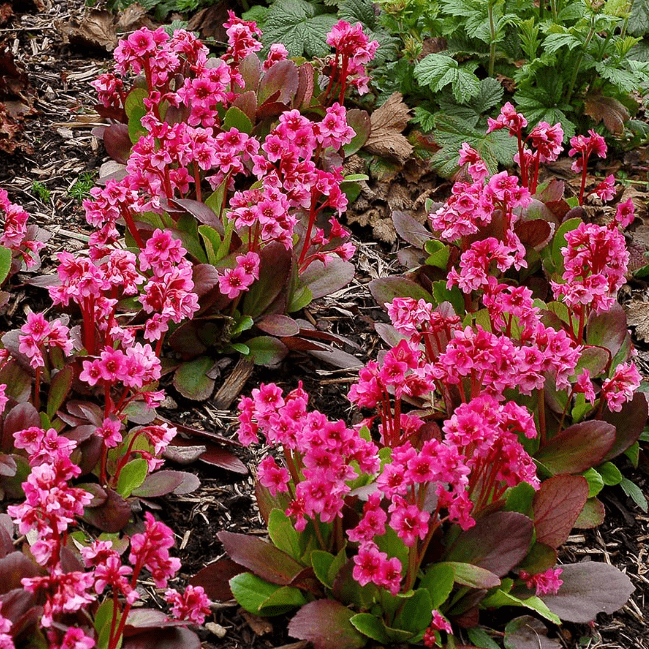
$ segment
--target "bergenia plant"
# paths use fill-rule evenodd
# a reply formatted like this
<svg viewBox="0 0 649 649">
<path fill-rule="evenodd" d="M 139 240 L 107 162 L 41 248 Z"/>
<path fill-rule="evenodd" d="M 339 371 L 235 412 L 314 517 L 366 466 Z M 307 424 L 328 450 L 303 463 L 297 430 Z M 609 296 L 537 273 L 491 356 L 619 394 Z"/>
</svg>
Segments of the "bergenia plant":
<svg viewBox="0 0 649 649">
<path fill-rule="evenodd" d="M 459 160 L 468 177 L 454 185 L 451 198 L 429 217 L 436 239 L 401 216 L 398 224 L 427 248 L 430 264 L 409 278 L 375 279 L 372 293 L 387 306 L 391 323 L 378 329 L 392 348 L 361 370 L 348 398 L 374 415 L 353 429 L 306 409 L 306 393 L 300 388 L 286 395 L 275 385 L 262 386 L 240 402 L 240 437 L 247 444 L 259 436 L 278 452 L 265 458 L 258 467 L 258 499 L 273 545 L 224 532 L 219 535 L 232 560 L 251 571 L 231 579 L 232 592 L 247 609 L 264 616 L 300 606 L 288 632 L 322 647 L 334 647 L 327 630 L 335 626 L 351 646 L 362 646 L 367 640 L 424 642 L 429 647 L 453 643 L 454 627 L 476 627 L 482 610 L 507 605 L 531 608 L 551 622 L 591 620 L 603 604 L 594 577 L 599 572 L 609 580 L 619 607 L 633 590 L 626 576 L 604 564 L 557 566 L 557 551 L 575 525 L 588 528 L 601 522 L 604 510 L 595 496 L 604 483 L 615 484 L 622 476 L 610 460 L 635 444 L 647 420 L 647 399 L 637 391 L 640 382 L 623 313 L 615 301 L 628 257 L 620 228 L 629 222 L 626 205 L 604 226 L 548 218 L 535 232 L 532 208 L 541 202 L 530 193 L 537 187 L 539 163 L 559 155 L 562 134 L 559 126 L 539 125 L 528 141 L 533 150 L 521 149 L 527 182 L 505 172 L 491 176 L 475 150 L 464 146 Z M 522 239 L 541 236 L 536 246 L 559 247 L 544 284 L 529 281 L 542 256 Z M 579 611 L 562 596 L 562 588 L 574 595 L 589 612 Z M 504 109 L 506 118 L 523 126 L 523 118 Z M 551 289 L 557 299 L 545 304 Z"/>
<path fill-rule="evenodd" d="M 278 363 L 291 346 L 310 347 L 292 340 L 309 335 L 307 328 L 288 316 L 314 299 L 347 284 L 354 274 L 349 260 L 355 250 L 337 218 L 348 206 L 344 186 L 355 179 L 342 176 L 343 157 L 360 146 L 368 136 L 366 122 L 358 110 L 349 114 L 342 103 L 347 89 L 368 90 L 363 66 L 373 57 L 377 44 L 368 40 L 359 27 L 340 21 L 328 38 L 336 52 L 323 70 L 328 76 L 321 87 L 321 76 L 312 63 L 288 61 L 284 48 L 273 47 L 263 62 L 256 53 L 262 48 L 255 25 L 231 15 L 226 25 L 229 46 L 221 58 L 208 57 L 208 50 L 191 33 L 178 29 L 171 37 L 163 30 L 140 29 L 121 43 L 115 52 L 117 76 L 109 72 L 93 82 L 102 103 L 101 113 L 123 121 L 101 130 L 108 152 L 125 165 L 122 172 L 92 191 L 92 199 L 85 203 L 89 223 L 98 230 L 91 237 L 96 261 L 122 245 L 117 223 L 126 225 L 126 244 L 143 251 L 164 244 L 155 237 L 173 237 L 176 251 L 182 241 L 188 264 L 184 288 L 197 296 L 170 325 L 155 305 L 147 334 L 160 344 L 167 330 L 169 343 L 186 364 L 176 375 L 178 388 L 190 398 L 209 391 L 207 351 L 239 351 L 258 363 Z M 203 374 L 205 384 L 192 388 L 181 378 L 189 374 Z M 245 341 L 235 340 L 254 325 L 259 335 Z M 127 91 L 129 72 L 139 75 Z M 134 300 L 143 292 L 135 287 Z"/>
</svg>

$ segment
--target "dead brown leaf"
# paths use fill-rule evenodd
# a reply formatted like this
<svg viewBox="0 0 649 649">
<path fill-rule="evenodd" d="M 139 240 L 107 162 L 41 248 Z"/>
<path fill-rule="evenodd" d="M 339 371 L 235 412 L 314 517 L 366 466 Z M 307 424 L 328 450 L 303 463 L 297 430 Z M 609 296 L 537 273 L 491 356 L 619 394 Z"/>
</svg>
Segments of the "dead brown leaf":
<svg viewBox="0 0 649 649">
<path fill-rule="evenodd" d="M 649 341 L 649 303 L 645 302 L 635 301 L 629 304 L 627 308 L 627 319 L 629 326 L 635 327 L 635 333 L 638 338 L 646 342 Z"/>
<path fill-rule="evenodd" d="M 20 136 L 23 127 L 20 121 L 12 116 L 7 112 L 5 104 L 0 101 L 0 149 L 8 154 L 12 154 L 19 150 L 27 153 L 31 153 L 31 148 L 25 143 L 21 141 Z"/>
<path fill-rule="evenodd" d="M 630 117 L 628 110 L 621 102 L 614 98 L 605 96 L 598 92 L 589 94 L 585 99 L 584 106 L 584 112 L 591 117 L 598 123 L 603 121 L 607 129 L 613 134 L 621 134 L 624 129 L 624 124 Z"/>
<path fill-rule="evenodd" d="M 127 7 L 124 11 L 120 13 L 118 19 L 115 30 L 118 33 L 124 33 L 136 31 L 138 29 L 145 26 L 151 28 L 155 27 L 147 15 L 147 9 L 138 3 L 133 3 Z"/>
<path fill-rule="evenodd" d="M 202 39 L 213 38 L 218 41 L 224 42 L 227 41 L 227 35 L 223 23 L 227 21 L 228 17 L 228 3 L 224 2 L 210 6 L 198 12 L 189 20 L 187 29 L 191 31 L 198 31 Z"/>
<path fill-rule="evenodd" d="M 64 40 L 72 45 L 88 48 L 98 49 L 104 51 L 111 52 L 118 46 L 118 39 L 116 33 L 116 23 L 114 15 L 110 11 L 100 10 L 91 10 L 80 19 L 72 18 L 66 23 L 56 23 L 56 27 L 62 33 Z"/>
<path fill-rule="evenodd" d="M 16 65 L 12 51 L 8 48 L 6 44 L 0 44 L 0 99 L 6 99 L 19 97 L 24 98 L 26 92 L 30 86 L 27 74 Z"/>
<path fill-rule="evenodd" d="M 5 24 L 10 19 L 13 14 L 13 10 L 10 4 L 6 3 L 2 3 L 4 4 L 0 4 L 0 25 Z"/>
<path fill-rule="evenodd" d="M 403 102 L 401 93 L 393 93 L 382 106 L 372 113 L 370 120 L 371 124 L 371 131 L 368 139 L 364 147 L 369 152 L 379 156 L 395 159 L 402 165 L 412 155 L 413 147 L 402 133 L 406 127 L 410 118 L 410 108 Z"/>
<path fill-rule="evenodd" d="M 242 609 L 241 608 L 240 612 L 254 633 L 259 636 L 263 636 L 273 631 L 273 626 L 267 618 L 256 616 Z"/>
</svg>

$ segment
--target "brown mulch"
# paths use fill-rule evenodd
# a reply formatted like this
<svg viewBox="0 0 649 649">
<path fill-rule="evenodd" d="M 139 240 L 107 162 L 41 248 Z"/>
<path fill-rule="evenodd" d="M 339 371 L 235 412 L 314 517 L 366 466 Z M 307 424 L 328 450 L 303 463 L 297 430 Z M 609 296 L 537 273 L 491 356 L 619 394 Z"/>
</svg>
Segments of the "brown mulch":
<svg viewBox="0 0 649 649">
<path fill-rule="evenodd" d="M 72 19 L 78 21 L 86 10 L 83 0 L 40 0 L 36 3 L 15 3 L 16 14 L 0 25 L 0 44 L 4 43 L 28 77 L 35 112 L 21 119 L 20 144 L 13 155 L 0 152 L 0 186 L 30 213 L 35 222 L 53 234 L 42 260 L 45 269 L 53 267 L 56 252 L 82 249 L 88 231 L 80 201 L 69 192 L 76 181 L 86 173 L 94 174 L 106 159 L 103 148 L 90 131 L 101 119 L 93 112 L 94 98 L 89 82 L 110 66 L 111 56 L 99 48 L 66 44 Z M 565 625 L 557 633 L 565 649 L 649 649 L 649 519 L 618 488 L 603 492 L 608 517 L 600 529 L 573 533 L 564 550 L 564 559 L 606 561 L 627 572 L 637 589 L 631 599 L 617 614 L 600 617 L 595 625 Z M 183 562 L 182 576 L 187 578 L 224 554 L 215 534 L 222 529 L 263 534 L 253 495 L 253 480 L 199 465 L 193 468 L 202 479 L 198 493 L 167 498 L 158 513 L 176 532 L 178 553 Z M 371 279 L 397 270 L 394 254 L 370 239 L 369 230 L 358 230 L 357 278 L 351 286 L 309 308 L 308 316 L 317 326 L 351 338 L 359 347 L 352 351 L 364 361 L 374 356 L 381 343 L 372 328 L 373 321 L 384 317 L 372 300 L 365 284 Z M 354 415 L 345 395 L 355 375 L 353 371 L 334 370 L 308 358 L 292 358 L 278 370 L 256 369 L 243 391 L 247 393 L 257 381 L 274 381 L 286 388 L 294 388 L 301 377 L 314 399 L 313 406 L 323 409 L 330 417 L 349 419 Z M 205 649 L 300 648 L 307 646 L 286 636 L 286 620 L 258 620 L 241 611 L 235 603 L 215 604 L 213 619 L 200 631 Z M 189 403 L 171 391 L 170 409 L 164 414 L 173 421 L 192 425 L 233 437 L 235 407 L 222 411 L 209 401 L 202 404 Z M 39 290 L 26 286 L 15 288 L 2 327 L 20 325 L 26 308 L 36 310 L 47 304 Z M 638 483 L 649 497 L 646 475 L 629 469 L 624 474 Z M 240 456 L 251 468 L 261 451 L 243 450 Z M 49 192 L 49 196 L 39 195 L 37 182 Z M 389 205 L 391 199 L 384 192 L 382 200 Z M 150 588 L 150 597 L 156 599 L 154 589 Z"/>
</svg>

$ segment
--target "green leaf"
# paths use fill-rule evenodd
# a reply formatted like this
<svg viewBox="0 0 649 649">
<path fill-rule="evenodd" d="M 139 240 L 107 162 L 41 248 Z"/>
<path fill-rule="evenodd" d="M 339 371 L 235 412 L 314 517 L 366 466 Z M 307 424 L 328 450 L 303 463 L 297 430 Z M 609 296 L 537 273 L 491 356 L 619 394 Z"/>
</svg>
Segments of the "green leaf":
<svg viewBox="0 0 649 649">
<path fill-rule="evenodd" d="M 439 609 L 446 600 L 452 591 L 455 580 L 455 572 L 451 565 L 439 564 L 433 564 L 426 570 L 424 575 L 419 584 L 421 588 L 426 588 L 430 594 L 431 598 L 431 609 Z"/>
<path fill-rule="evenodd" d="M 197 401 L 202 401 L 210 397 L 214 389 L 215 383 L 214 379 L 210 378 L 207 374 L 214 364 L 213 360 L 206 356 L 202 356 L 193 360 L 181 364 L 174 374 L 173 383 L 175 388 L 186 398 Z"/>
<path fill-rule="evenodd" d="M 467 563 L 455 562 L 444 562 L 437 565 L 447 566 L 453 568 L 455 582 L 473 588 L 489 589 L 500 585 L 501 581 L 496 575 L 488 570 Z"/>
<path fill-rule="evenodd" d="M 647 500 L 642 491 L 635 483 L 628 479 L 623 477 L 619 484 L 627 496 L 631 498 L 644 513 L 648 513 L 648 505 Z"/>
<path fill-rule="evenodd" d="M 394 626 L 399 629 L 411 632 L 415 634 L 422 632 L 428 627 L 432 619 L 432 612 L 433 608 L 430 593 L 426 588 L 419 588 L 415 592 L 413 596 L 406 601 L 395 621 Z"/>
<path fill-rule="evenodd" d="M 46 411 L 49 418 L 52 419 L 65 400 L 70 390 L 74 376 L 74 371 L 72 365 L 67 365 L 53 376 L 50 384 Z"/>
<path fill-rule="evenodd" d="M 605 485 L 609 486 L 613 486 L 618 484 L 622 481 L 623 477 L 617 466 L 611 462 L 606 462 L 598 467 L 598 471 Z"/>
<path fill-rule="evenodd" d="M 228 131 L 233 128 L 235 128 L 241 132 L 249 135 L 252 131 L 253 125 L 248 116 L 239 108 L 235 106 L 231 106 L 226 113 L 223 122 L 223 130 Z"/>
<path fill-rule="evenodd" d="M 137 458 L 127 463 L 120 472 L 116 488 L 117 493 L 123 497 L 128 498 L 134 489 L 142 484 L 146 478 L 148 471 L 148 465 L 146 460 L 142 458 Z"/>
<path fill-rule="evenodd" d="M 141 119 L 147 114 L 147 110 L 143 107 L 135 107 L 129 117 L 128 126 L 128 131 L 129 137 L 132 143 L 137 143 L 141 137 L 145 136 L 149 133 L 143 125 L 142 127 Z"/>
<path fill-rule="evenodd" d="M 605 484 L 602 477 L 596 469 L 592 468 L 583 473 L 583 477 L 587 479 L 588 485 L 588 497 L 592 498 L 598 495 L 603 488 Z"/>
<path fill-rule="evenodd" d="M 433 283 L 433 296 L 437 304 L 448 302 L 452 305 L 456 314 L 461 315 L 465 312 L 465 306 L 464 295 L 460 289 L 456 286 L 454 286 L 450 289 L 447 288 L 445 280 L 440 280 Z"/>
<path fill-rule="evenodd" d="M 388 645 L 391 641 L 391 637 L 387 634 L 383 620 L 377 616 L 369 613 L 359 613 L 350 619 L 352 625 L 359 631 L 373 640 Z"/>
<path fill-rule="evenodd" d="M 333 588 L 333 580 L 330 579 L 329 575 L 329 571 L 333 563 L 335 558 L 331 553 L 321 550 L 316 550 L 311 553 L 311 562 L 315 575 L 321 583 L 329 588 Z"/>
<path fill-rule="evenodd" d="M 543 600 L 536 596 L 533 596 L 525 599 L 521 599 L 503 591 L 499 590 L 481 602 L 481 607 L 488 608 L 499 608 L 505 606 L 513 606 L 524 607 L 535 611 L 548 620 L 556 624 L 560 624 L 561 620 L 558 615 L 554 614 L 548 607 Z"/>
<path fill-rule="evenodd" d="M 11 268 L 12 258 L 12 251 L 8 248 L 3 247 L 5 246 L 0 246 L 0 285 L 2 285 L 7 278 L 9 274 Z"/>
<path fill-rule="evenodd" d="M 542 44 L 547 53 L 553 53 L 563 47 L 566 47 L 571 50 L 580 45 L 582 41 L 568 32 L 563 33 L 555 33 L 549 34 Z"/>
<path fill-rule="evenodd" d="M 500 649 L 500 647 L 485 630 L 477 627 L 467 629 L 467 634 L 472 644 L 479 648 L 488 649 Z"/>
<path fill-rule="evenodd" d="M 458 63 L 451 57 L 443 54 L 435 53 L 431 53 L 422 59 L 415 67 L 413 73 L 418 82 L 422 85 L 429 85 L 433 92 L 437 92 L 457 79 L 458 73 Z"/>
<path fill-rule="evenodd" d="M 106 598 L 96 611 L 94 619 L 94 627 L 97 633 L 98 638 L 97 643 L 97 649 L 108 649 L 108 646 L 113 617 L 115 616 L 117 624 L 121 617 L 119 608 L 115 611 L 116 601 L 112 598 Z M 121 638 L 117 647 L 121 646 L 122 641 Z"/>
<path fill-rule="evenodd" d="M 149 96 L 148 90 L 141 88 L 133 88 L 127 95 L 124 106 L 126 114 L 129 119 L 135 111 L 145 111 L 141 114 L 146 114 L 146 109 L 144 106 L 144 99 Z"/>
<path fill-rule="evenodd" d="M 260 610 L 266 600 L 283 587 L 279 585 L 272 584 L 249 572 L 244 572 L 230 579 L 229 583 L 233 594 L 238 603 L 245 609 L 254 614 L 259 615 Z"/>
<path fill-rule="evenodd" d="M 285 586 L 278 589 L 265 600 L 261 605 L 258 614 L 262 616 L 274 616 L 282 614 L 293 609 L 308 603 L 301 591 L 297 588 Z"/>
<path fill-rule="evenodd" d="M 627 27 L 627 32 L 632 35 L 637 36 L 644 36 L 649 30 L 649 3 L 641 1 L 635 1 L 629 19 Z"/>
<path fill-rule="evenodd" d="M 276 366 L 285 358 L 288 353 L 288 348 L 282 341 L 277 338 L 270 336 L 258 336 L 247 341 L 246 343 L 249 350 L 248 354 L 256 365 Z"/>
<path fill-rule="evenodd" d="M 268 533 L 275 546 L 297 560 L 301 557 L 299 538 L 298 533 L 289 517 L 281 509 L 272 509 L 268 523 Z"/>
<path fill-rule="evenodd" d="M 477 95 L 480 90 L 480 81 L 473 71 L 464 66 L 458 68 L 456 77 L 452 84 L 453 95 L 458 102 L 462 104 L 466 103 Z"/>
<path fill-rule="evenodd" d="M 309 57 L 322 56 L 330 52 L 330 47 L 326 42 L 326 35 L 337 22 L 335 14 L 322 13 L 324 7 L 304 0 L 279 0 L 270 7 L 266 20 L 263 36 L 264 45 L 268 46 L 273 43 L 283 43 L 289 52 L 289 57 L 298 57 L 305 54 Z"/>
</svg>

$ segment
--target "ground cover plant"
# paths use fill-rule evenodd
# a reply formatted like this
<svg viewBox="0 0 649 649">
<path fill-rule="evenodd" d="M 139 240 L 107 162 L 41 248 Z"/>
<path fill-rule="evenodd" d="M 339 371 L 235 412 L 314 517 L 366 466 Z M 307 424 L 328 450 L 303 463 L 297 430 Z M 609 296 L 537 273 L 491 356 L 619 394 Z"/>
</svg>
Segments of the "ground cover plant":
<svg viewBox="0 0 649 649">
<path fill-rule="evenodd" d="M 538 187 L 539 164 L 559 154 L 561 127 L 541 124 L 525 138 L 523 117 L 508 104 L 489 128 L 514 134 L 522 176 L 491 174 L 475 151 L 465 145 L 460 162 L 468 176 L 455 185 L 454 198 L 431 214 L 433 234 L 398 216 L 399 227 L 418 248 L 402 259 L 427 261 L 411 277 L 376 281 L 372 290 L 380 303 L 387 303 L 393 326 L 380 329 L 391 348 L 361 371 L 349 399 L 372 415 L 355 428 L 308 409 L 308 394 L 300 387 L 285 395 L 276 385 L 261 385 L 241 402 L 240 440 L 249 445 L 261 433 L 274 450 L 258 467 L 258 501 L 273 544 L 227 532 L 219 537 L 241 571 L 229 584 L 243 606 L 257 614 L 273 615 L 299 609 L 290 622 L 290 634 L 323 646 L 363 646 L 368 640 L 453 645 L 465 632 L 474 646 L 526 646 L 528 636 L 548 633 L 536 618 L 518 616 L 502 631 L 487 631 L 483 611 L 513 605 L 552 621 L 588 621 L 623 604 L 633 589 L 627 577 L 607 564 L 556 565 L 558 550 L 574 525 L 593 526 L 602 520 L 597 489 L 624 480 L 611 459 L 634 448 L 647 414 L 625 321 L 614 300 L 627 262 L 621 230 L 634 218 L 631 204 L 620 204 L 608 226 L 582 222 L 556 185 Z M 162 468 L 162 456 L 180 459 L 174 428 L 157 414 L 163 372 L 172 373 L 177 389 L 199 400 L 215 386 L 209 375 L 216 354 L 237 352 L 261 362 L 278 362 L 288 350 L 317 346 L 294 314 L 314 297 L 349 282 L 347 235 L 332 214 L 346 206 L 340 163 L 367 135 L 365 114 L 342 107 L 349 85 L 363 92 L 368 82 L 364 67 L 377 47 L 356 24 L 337 23 L 329 38 L 333 52 L 323 80 L 312 65 L 275 48 L 262 62 L 254 24 L 229 17 L 230 48 L 222 58 L 212 57 L 190 33 L 138 30 L 116 52 L 120 75 L 102 76 L 95 85 L 112 124 L 102 132 L 107 149 L 125 168 L 93 190 L 84 208 L 95 231 L 82 255 L 59 253 L 57 276 L 39 278 L 61 315 L 29 313 L 25 325 L 2 336 L 2 490 L 11 504 L 0 528 L 2 547 L 1 637 L 5 646 L 86 647 L 199 647 L 200 641 L 186 626 L 203 622 L 210 596 L 199 586 L 167 590 L 181 562 L 170 554 L 174 533 L 150 514 L 138 514 L 151 498 L 197 489 L 194 475 Z M 0 275 L 8 295 L 13 274 L 36 265 L 46 237 L 4 193 L 0 200 L 5 219 Z M 583 183 L 576 204 L 584 200 L 589 155 L 606 155 L 601 138 L 591 132 L 570 142 Z M 136 607 L 138 582 L 146 575 L 164 592 L 172 615 Z M 594 189 L 603 200 L 613 198 L 611 178 Z M 254 325 L 268 336 L 237 337 Z M 328 216 L 330 230 L 321 229 L 318 216 Z M 220 577 L 222 563 L 208 569 Z"/>
</svg>

